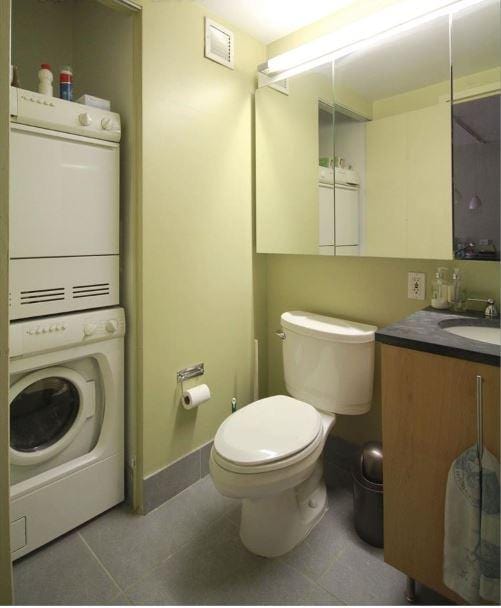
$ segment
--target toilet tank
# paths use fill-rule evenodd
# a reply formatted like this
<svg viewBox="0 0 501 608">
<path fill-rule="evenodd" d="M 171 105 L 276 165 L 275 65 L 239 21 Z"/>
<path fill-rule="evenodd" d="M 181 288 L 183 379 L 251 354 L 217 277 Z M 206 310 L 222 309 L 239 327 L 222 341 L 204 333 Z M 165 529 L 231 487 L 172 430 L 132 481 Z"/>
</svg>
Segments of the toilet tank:
<svg viewBox="0 0 501 608">
<path fill-rule="evenodd" d="M 291 396 L 311 404 L 317 409 L 324 412 L 349 415 L 364 414 L 370 410 L 372 400 L 374 371 L 375 326 L 299 311 L 282 313 L 281 325 L 285 337 L 282 342 L 285 383 L 287 390 Z"/>
</svg>

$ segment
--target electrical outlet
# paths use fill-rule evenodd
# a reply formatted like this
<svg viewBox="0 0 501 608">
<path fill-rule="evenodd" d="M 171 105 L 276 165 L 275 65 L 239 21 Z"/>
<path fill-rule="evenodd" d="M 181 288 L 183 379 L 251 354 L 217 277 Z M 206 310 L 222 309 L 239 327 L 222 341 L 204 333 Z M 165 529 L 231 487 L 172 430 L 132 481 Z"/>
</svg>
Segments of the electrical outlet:
<svg viewBox="0 0 501 608">
<path fill-rule="evenodd" d="M 426 274 L 417 272 L 408 272 L 408 298 L 411 299 L 424 300 L 426 293 Z"/>
</svg>

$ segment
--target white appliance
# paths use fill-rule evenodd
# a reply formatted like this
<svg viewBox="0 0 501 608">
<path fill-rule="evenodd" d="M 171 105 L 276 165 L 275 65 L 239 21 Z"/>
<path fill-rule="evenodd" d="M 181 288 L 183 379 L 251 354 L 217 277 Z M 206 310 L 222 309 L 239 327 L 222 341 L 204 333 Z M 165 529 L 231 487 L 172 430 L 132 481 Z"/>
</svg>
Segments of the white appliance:
<svg viewBox="0 0 501 608">
<path fill-rule="evenodd" d="M 360 218 L 359 187 L 342 183 L 335 186 L 325 183 L 319 183 L 318 189 L 319 219 L 319 253 L 325 255 L 359 255 L 360 235 Z"/>
<path fill-rule="evenodd" d="M 326 509 L 326 486 L 323 478 L 322 455 L 324 445 L 338 415 L 360 415 L 369 411 L 372 402 L 374 365 L 374 343 L 377 327 L 300 311 L 282 313 L 281 331 L 277 333 L 282 340 L 282 349 L 285 385 L 290 396 L 277 395 L 251 403 L 223 421 L 216 434 L 210 457 L 210 471 L 216 487 L 224 496 L 242 499 L 240 538 L 249 551 L 265 557 L 275 557 L 285 554 L 302 541 L 320 520 Z"/>
<path fill-rule="evenodd" d="M 119 303 L 119 155 L 120 119 L 119 114 L 11 87 L 11 109 L 10 269 L 11 281 L 10 307 L 11 320 L 114 305 Z"/>
<path fill-rule="evenodd" d="M 10 389 L 9 394 L 10 424 L 11 496 L 11 547 L 13 559 L 18 558 L 81 524 L 124 500 L 124 347 L 125 321 L 123 308 L 117 307 L 10 323 Z"/>
</svg>

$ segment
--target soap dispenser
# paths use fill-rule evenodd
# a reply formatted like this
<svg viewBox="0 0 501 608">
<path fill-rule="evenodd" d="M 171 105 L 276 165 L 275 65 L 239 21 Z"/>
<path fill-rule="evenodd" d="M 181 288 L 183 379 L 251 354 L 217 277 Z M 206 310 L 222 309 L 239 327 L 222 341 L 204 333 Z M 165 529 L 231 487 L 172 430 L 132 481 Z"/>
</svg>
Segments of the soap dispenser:
<svg viewBox="0 0 501 608">
<path fill-rule="evenodd" d="M 449 306 L 449 292 L 448 269 L 445 267 L 438 267 L 435 277 L 432 283 L 432 289 L 431 306 L 436 309 L 447 309 Z"/>
</svg>

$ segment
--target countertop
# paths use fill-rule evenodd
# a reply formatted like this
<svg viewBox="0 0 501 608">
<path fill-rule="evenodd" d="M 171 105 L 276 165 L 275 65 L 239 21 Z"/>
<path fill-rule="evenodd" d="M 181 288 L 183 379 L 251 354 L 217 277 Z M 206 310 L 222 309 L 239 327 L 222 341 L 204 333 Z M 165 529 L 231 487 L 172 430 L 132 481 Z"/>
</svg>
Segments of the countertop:
<svg viewBox="0 0 501 608">
<path fill-rule="evenodd" d="M 376 333 L 376 341 L 387 344 L 486 364 L 500 366 L 500 346 L 455 335 L 446 331 L 440 327 L 439 322 L 449 326 L 460 325 L 500 326 L 500 319 L 485 319 L 481 313 L 455 313 L 427 308 L 412 314 L 400 321 L 380 329 Z"/>
</svg>

